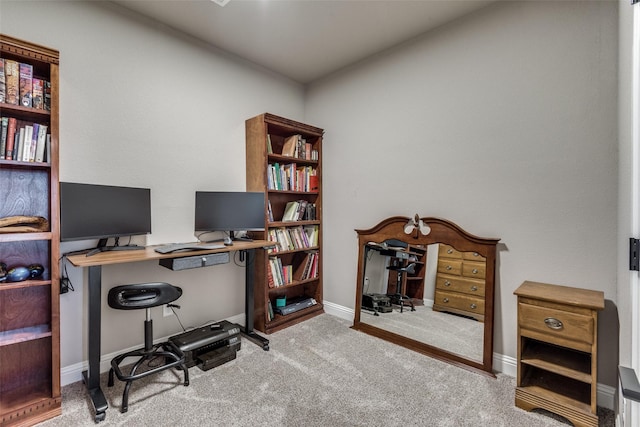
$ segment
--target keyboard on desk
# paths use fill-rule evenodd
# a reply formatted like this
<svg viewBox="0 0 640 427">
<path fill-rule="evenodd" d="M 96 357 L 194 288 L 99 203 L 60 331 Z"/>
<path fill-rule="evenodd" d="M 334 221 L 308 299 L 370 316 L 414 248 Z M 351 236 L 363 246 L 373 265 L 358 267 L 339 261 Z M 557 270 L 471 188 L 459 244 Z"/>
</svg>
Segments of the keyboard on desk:
<svg viewBox="0 0 640 427">
<path fill-rule="evenodd" d="M 225 248 L 225 244 L 215 243 L 201 243 L 193 242 L 191 243 L 177 243 L 160 246 L 153 249 L 157 252 L 163 254 L 171 253 L 179 251 L 188 251 L 207 250 L 220 249 Z"/>
</svg>

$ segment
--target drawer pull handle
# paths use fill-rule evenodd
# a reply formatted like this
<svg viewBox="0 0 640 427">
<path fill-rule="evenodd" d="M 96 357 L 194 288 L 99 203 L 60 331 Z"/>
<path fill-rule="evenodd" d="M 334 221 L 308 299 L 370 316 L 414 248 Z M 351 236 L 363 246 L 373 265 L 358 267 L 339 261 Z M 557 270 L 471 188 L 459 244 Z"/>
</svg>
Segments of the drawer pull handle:
<svg viewBox="0 0 640 427">
<path fill-rule="evenodd" d="M 451 285 L 451 282 L 447 280 L 444 282 L 444 286 L 448 286 L 447 287 Z"/>
<path fill-rule="evenodd" d="M 478 273 L 478 269 L 473 269 L 472 272 L 473 274 L 477 274 Z"/>
<path fill-rule="evenodd" d="M 472 309 L 476 309 L 477 307 L 477 305 L 473 303 L 471 305 L 470 303 L 470 308 Z"/>
<path fill-rule="evenodd" d="M 451 270 L 452 268 L 452 266 L 451 265 L 447 265 L 446 268 L 446 270 Z"/>
<path fill-rule="evenodd" d="M 473 285 L 475 286 L 471 286 L 470 290 L 472 291 L 476 291 L 478 290 L 477 286 Z"/>
<path fill-rule="evenodd" d="M 444 299 L 443 297 L 443 302 L 446 303 L 450 302 L 449 301 L 449 299 L 445 297 Z"/>
<path fill-rule="evenodd" d="M 448 254 L 452 254 L 453 252 L 453 250 L 452 249 L 448 249 L 447 252 Z"/>
<path fill-rule="evenodd" d="M 555 330 L 559 330 L 563 329 L 563 323 L 559 320 L 555 318 L 549 317 L 544 319 L 545 324 L 550 328 Z"/>
<path fill-rule="evenodd" d="M 475 252 L 473 254 L 474 257 L 478 257 L 479 255 L 479 253 Z"/>
</svg>

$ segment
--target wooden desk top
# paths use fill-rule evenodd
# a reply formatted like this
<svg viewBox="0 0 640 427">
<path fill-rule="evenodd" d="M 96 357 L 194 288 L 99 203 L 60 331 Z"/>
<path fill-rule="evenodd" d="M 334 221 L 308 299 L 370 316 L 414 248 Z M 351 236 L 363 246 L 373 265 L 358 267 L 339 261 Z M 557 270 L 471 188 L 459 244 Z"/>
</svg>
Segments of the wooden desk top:
<svg viewBox="0 0 640 427">
<path fill-rule="evenodd" d="M 275 242 L 263 240 L 255 240 L 251 241 L 234 241 L 233 245 L 218 249 L 201 250 L 191 251 L 181 251 L 163 254 L 155 252 L 154 248 L 165 245 L 158 245 L 148 246 L 141 250 L 107 251 L 98 253 L 87 257 L 85 254 L 72 255 L 68 257 L 69 262 L 76 267 L 86 267 L 102 265 L 116 264 L 173 258 L 178 258 L 216 253 L 223 253 L 227 252 L 270 247 L 275 245 Z"/>
</svg>

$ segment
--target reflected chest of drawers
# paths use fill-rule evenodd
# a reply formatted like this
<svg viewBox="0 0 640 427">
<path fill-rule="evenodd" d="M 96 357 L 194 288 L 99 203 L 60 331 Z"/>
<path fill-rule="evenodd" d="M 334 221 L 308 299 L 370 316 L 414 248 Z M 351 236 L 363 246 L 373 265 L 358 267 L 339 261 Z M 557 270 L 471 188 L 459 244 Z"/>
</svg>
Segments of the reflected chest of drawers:
<svg viewBox="0 0 640 427">
<path fill-rule="evenodd" d="M 559 415 L 570 421 L 577 427 L 585 426 L 598 427 L 596 399 L 597 385 L 597 327 L 598 311 L 604 308 L 604 292 L 526 281 L 514 292 L 518 299 L 518 334 L 516 406 L 529 411 L 536 408 L 541 408 Z"/>
<path fill-rule="evenodd" d="M 438 259 L 435 291 L 433 309 L 437 311 L 443 311 L 474 318 L 479 321 L 484 321 L 486 261 L 484 257 L 475 252 L 460 252 L 448 245 L 440 244 L 438 251 Z"/>
</svg>

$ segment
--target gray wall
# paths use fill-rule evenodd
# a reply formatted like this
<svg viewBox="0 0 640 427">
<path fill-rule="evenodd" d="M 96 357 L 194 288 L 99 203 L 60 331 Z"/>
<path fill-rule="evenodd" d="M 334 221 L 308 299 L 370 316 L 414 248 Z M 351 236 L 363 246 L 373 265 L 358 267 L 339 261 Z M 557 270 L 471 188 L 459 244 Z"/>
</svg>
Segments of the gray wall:
<svg viewBox="0 0 640 427">
<path fill-rule="evenodd" d="M 193 240 L 193 192 L 197 189 L 243 190 L 244 186 L 244 119 L 266 111 L 326 128 L 324 188 L 325 299 L 336 306 L 354 308 L 357 254 L 355 228 L 367 228 L 392 214 L 446 217 L 478 236 L 500 237 L 496 306 L 496 352 L 512 361 L 516 354 L 515 305 L 514 289 L 525 279 L 603 290 L 607 299 L 616 301 L 617 142 L 616 137 L 616 2 L 506 2 L 486 8 L 337 74 L 307 89 L 105 2 L 17 2 L 1 0 L 1 32 L 61 50 L 61 180 L 145 186 L 152 188 L 153 234 L 146 243 Z M 105 287 L 126 282 L 166 280 L 185 287 L 181 315 L 185 326 L 242 314 L 242 270 L 229 265 L 206 271 L 171 273 L 152 263 L 104 269 Z M 84 320 L 82 273 L 75 268 L 70 272 L 77 291 L 62 296 L 62 365 L 67 369 L 87 359 L 83 348 Z M 138 344 L 142 336 L 140 317 L 103 309 L 103 354 Z M 178 331 L 176 321 L 155 313 L 157 336 Z M 599 381 L 614 386 L 616 378 L 609 376 Z M 609 353 L 607 367 L 617 363 Z M 75 249 L 78 245 L 65 244 L 63 250 Z"/>
<path fill-rule="evenodd" d="M 495 353 L 516 358 L 516 299 L 513 292 L 525 279 L 604 291 L 606 299 L 616 301 L 617 129 L 617 3 L 610 2 L 499 2 L 313 85 L 307 93 L 306 119 L 326 128 L 324 180 L 325 245 L 332 249 L 325 252 L 325 294 L 336 304 L 354 307 L 357 254 L 355 229 L 368 228 L 391 215 L 444 217 L 479 236 L 502 238 L 499 247 L 495 323 Z M 601 353 L 600 381 L 615 386 L 617 354 L 605 340 Z M 607 336 L 617 348 L 614 330 L 606 326 Z"/>
<path fill-rule="evenodd" d="M 266 111 L 303 121 L 304 93 L 301 86 L 202 44 L 107 2 L 1 2 L 0 27 L 3 33 L 58 49 L 60 53 L 60 177 L 62 181 L 151 187 L 152 209 L 152 233 L 144 244 L 193 241 L 194 195 L 195 190 L 245 190 L 245 120 Z M 106 290 L 117 284 L 162 280 L 184 287 L 179 315 L 184 326 L 197 326 L 209 321 L 232 317 L 244 312 L 244 270 L 232 264 L 173 273 L 153 262 L 104 267 L 103 272 L 103 302 L 102 353 L 106 354 L 140 344 L 143 336 L 143 313 L 115 311 L 106 306 Z M 75 291 L 61 296 L 61 354 L 63 370 L 86 360 L 86 287 L 81 269 L 68 268 Z M 156 308 L 153 315 L 155 336 L 165 336 L 181 330 L 174 317 L 162 318 L 162 308 Z M 92 246 L 97 242 L 63 243 L 62 251 Z"/>
</svg>

